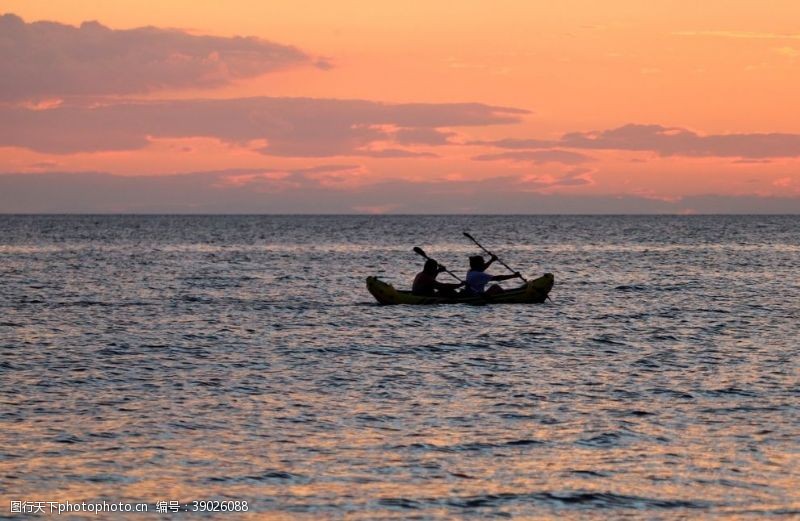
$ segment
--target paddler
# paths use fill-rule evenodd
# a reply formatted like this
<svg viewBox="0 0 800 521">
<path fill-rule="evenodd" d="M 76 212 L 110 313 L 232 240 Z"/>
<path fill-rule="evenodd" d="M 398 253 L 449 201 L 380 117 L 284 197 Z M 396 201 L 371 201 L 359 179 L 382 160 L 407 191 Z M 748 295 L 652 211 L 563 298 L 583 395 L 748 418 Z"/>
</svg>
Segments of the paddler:
<svg viewBox="0 0 800 521">
<path fill-rule="evenodd" d="M 417 274 L 413 282 L 412 289 L 412 294 L 426 296 L 445 296 L 443 297 L 455 296 L 455 290 L 465 283 L 443 283 L 436 280 L 437 275 L 446 270 L 445 266 L 439 265 L 434 259 L 427 259 L 421 272 Z"/>
<path fill-rule="evenodd" d="M 489 261 L 486 263 L 481 255 L 469 256 L 470 269 L 467 273 L 466 278 L 466 291 L 472 295 L 491 295 L 504 292 L 504 289 L 498 285 L 493 285 L 486 289 L 488 282 L 509 280 L 515 278 L 523 278 L 519 271 L 509 275 L 490 275 L 484 271 L 498 258 L 492 254 Z"/>
</svg>

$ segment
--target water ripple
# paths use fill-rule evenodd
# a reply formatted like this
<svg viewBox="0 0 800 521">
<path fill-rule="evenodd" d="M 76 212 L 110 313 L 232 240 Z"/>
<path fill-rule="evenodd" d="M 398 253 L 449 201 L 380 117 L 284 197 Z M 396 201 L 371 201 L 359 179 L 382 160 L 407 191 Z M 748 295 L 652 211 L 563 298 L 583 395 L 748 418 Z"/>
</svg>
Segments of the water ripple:
<svg viewBox="0 0 800 521">
<path fill-rule="evenodd" d="M 1 216 L 0 233 L 0 490 L 10 499 L 146 501 L 227 498 L 249 501 L 251 518 L 448 519 L 466 517 L 597 519 L 708 518 L 789 518 L 798 516 L 798 377 L 800 221 L 794 216 L 647 217 L 355 216 L 148 216 Z M 406 288 L 421 264 L 411 249 L 416 244 L 461 274 L 476 248 L 460 235 L 466 229 L 485 239 L 504 261 L 528 275 L 555 272 L 553 302 L 532 306 L 378 306 L 364 290 L 364 277 L 374 274 Z"/>
</svg>

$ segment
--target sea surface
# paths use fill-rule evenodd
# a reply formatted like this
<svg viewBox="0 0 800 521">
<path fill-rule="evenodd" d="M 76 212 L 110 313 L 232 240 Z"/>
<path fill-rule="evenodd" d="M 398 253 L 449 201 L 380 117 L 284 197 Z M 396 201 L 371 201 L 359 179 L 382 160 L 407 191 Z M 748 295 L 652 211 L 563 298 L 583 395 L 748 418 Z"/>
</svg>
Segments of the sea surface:
<svg viewBox="0 0 800 521">
<path fill-rule="evenodd" d="M 11 510 L 11 501 L 148 504 L 150 513 L 74 513 L 59 519 L 482 519 L 495 518 L 576 519 L 798 519 L 800 508 L 800 216 L 0 216 L 0 518 L 32 518 Z M 364 277 L 374 275 L 406 288 L 424 261 L 411 250 L 416 245 L 462 275 L 469 255 L 481 253 L 461 232 L 468 231 L 512 267 L 531 277 L 554 272 L 552 303 L 526 305 L 378 306 L 365 289 Z M 207 508 L 248 509 L 244 512 L 193 512 L 204 500 Z M 155 512 L 171 501 L 190 512 Z"/>
</svg>

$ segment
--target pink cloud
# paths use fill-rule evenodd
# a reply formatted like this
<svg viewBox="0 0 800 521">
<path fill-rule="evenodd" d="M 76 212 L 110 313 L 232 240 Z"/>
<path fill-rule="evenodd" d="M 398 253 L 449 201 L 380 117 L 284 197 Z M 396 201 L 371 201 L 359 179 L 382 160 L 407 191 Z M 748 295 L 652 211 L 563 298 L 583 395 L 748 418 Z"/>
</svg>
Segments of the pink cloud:
<svg viewBox="0 0 800 521">
<path fill-rule="evenodd" d="M 549 191 L 553 189 L 564 187 L 590 185 L 595 184 L 592 176 L 593 170 L 588 168 L 578 167 L 563 173 L 535 173 L 522 176 L 521 180 L 538 191 Z"/>
<path fill-rule="evenodd" d="M 357 205 L 352 207 L 352 209 L 359 213 L 364 213 L 374 215 L 380 215 L 387 214 L 403 206 L 395 203 L 388 203 L 390 204 L 376 205 Z"/>
<path fill-rule="evenodd" d="M 506 149 L 517 149 L 521 150 L 526 149 L 531 149 L 548 148 L 556 146 L 557 142 L 549 140 L 529 139 L 500 139 L 502 140 L 486 141 L 473 141 L 466 143 L 470 145 L 489 146 Z"/>
<path fill-rule="evenodd" d="M 27 23 L 13 14 L 0 15 L 0 100 L 13 100 L 90 95 L 120 95 L 144 93 L 166 88 L 213 87 L 227 84 L 236 79 L 253 77 L 290 67 L 315 65 L 322 68 L 328 67 L 327 62 L 312 57 L 297 48 L 252 37 L 221 37 L 194 35 L 179 30 L 148 27 L 126 30 L 111 29 L 96 22 L 85 22 L 78 27 L 52 22 Z"/>
<path fill-rule="evenodd" d="M 577 167 L 570 170 L 561 176 L 559 184 L 563 186 L 591 185 L 595 183 L 591 175 L 594 171 L 593 169 L 581 167 Z"/>
<path fill-rule="evenodd" d="M 401 149 L 385 148 L 387 149 L 361 149 L 356 151 L 358 155 L 376 158 L 435 158 L 439 155 L 428 152 L 417 152 Z"/>
<path fill-rule="evenodd" d="M 391 104 L 362 100 L 258 97 L 218 100 L 129 101 L 96 106 L 84 104 L 63 104 L 48 110 L 33 110 L 22 107 L 0 106 L 0 146 L 17 146 L 48 153 L 63 154 L 112 150 L 131 150 L 144 148 L 151 138 L 209 137 L 244 146 L 256 140 L 264 140 L 267 145 L 256 149 L 265 155 L 297 157 L 318 157 L 344 155 L 388 157 L 431 157 L 431 154 L 392 148 L 376 151 L 373 142 L 392 142 L 394 132 L 384 127 L 434 130 L 438 127 L 479 126 L 517 122 L 525 110 L 472 103 L 435 104 Z"/>
<path fill-rule="evenodd" d="M 772 133 L 753 133 L 701 135 L 687 129 L 657 125 L 646 125 L 630 124 L 618 128 L 596 132 L 579 132 L 565 134 L 558 143 L 562 146 L 583 149 L 604 149 L 642 151 L 651 151 L 663 156 L 718 157 L 766 158 L 775 157 L 800 157 L 800 134 Z"/>
<path fill-rule="evenodd" d="M 7 213 L 119 213 L 350 213 L 354 212 L 439 213 L 677 213 L 688 207 L 703 213 L 800 213 L 800 198 L 749 196 L 686 196 L 680 199 L 660 197 L 654 193 L 583 196 L 565 194 L 552 189 L 559 186 L 567 187 L 589 173 L 580 170 L 552 179 L 527 179 L 523 176 L 510 175 L 481 180 L 419 182 L 367 179 L 355 165 L 319 165 L 314 167 L 288 171 L 256 169 L 242 169 L 157 176 L 118 176 L 101 173 L 0 174 L 0 211 Z M 330 181 L 337 176 L 343 180 L 337 183 Z"/>
<path fill-rule="evenodd" d="M 742 159 L 737 159 L 732 161 L 732 163 L 737 164 L 768 164 L 774 162 L 770 159 L 750 159 L 744 158 Z"/>
<path fill-rule="evenodd" d="M 417 127 L 413 128 L 398 129 L 392 136 L 395 142 L 406 145 L 426 145 L 437 146 L 450 144 L 449 139 L 457 134 L 453 132 L 446 132 L 438 130 L 434 128 Z"/>
<path fill-rule="evenodd" d="M 237 189 L 245 187 L 258 192 L 269 192 L 273 193 L 296 189 L 300 190 L 308 186 L 324 186 L 330 188 L 351 188 L 358 185 L 363 174 L 360 165 L 321 165 L 313 167 L 293 169 L 239 169 L 185 175 L 195 175 L 202 179 L 209 176 L 216 176 L 217 180 L 211 186 L 221 189 Z"/>
<path fill-rule="evenodd" d="M 570 165 L 581 164 L 592 160 L 591 157 L 580 153 L 556 149 L 550 149 L 546 150 L 530 150 L 509 152 L 494 154 L 486 154 L 473 157 L 473 160 L 484 161 L 509 160 L 520 162 L 530 162 L 535 164 L 554 163 L 560 163 Z"/>
<path fill-rule="evenodd" d="M 617 150 L 651 152 L 664 156 L 705 157 L 725 157 L 742 158 L 746 160 L 788 157 L 800 157 L 800 134 L 778 133 L 739 133 L 702 135 L 680 127 L 667 127 L 659 125 L 628 124 L 621 127 L 600 131 L 566 133 L 558 140 L 510 139 L 472 142 L 472 144 L 508 149 L 539 149 L 557 147 L 596 150 Z M 514 155 L 510 154 L 505 157 L 492 157 L 492 159 L 514 159 Z M 517 157 L 526 157 L 522 152 Z"/>
<path fill-rule="evenodd" d="M 50 170 L 58 166 L 58 163 L 54 161 L 39 161 L 29 165 L 29 168 L 45 170 Z"/>
</svg>

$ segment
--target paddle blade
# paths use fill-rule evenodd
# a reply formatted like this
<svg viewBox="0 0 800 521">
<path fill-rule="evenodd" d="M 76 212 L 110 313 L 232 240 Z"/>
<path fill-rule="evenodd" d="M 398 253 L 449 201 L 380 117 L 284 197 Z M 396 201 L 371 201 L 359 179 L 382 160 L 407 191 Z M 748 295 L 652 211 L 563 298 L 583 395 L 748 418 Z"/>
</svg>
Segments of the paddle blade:
<svg viewBox="0 0 800 521">
<path fill-rule="evenodd" d="M 467 232 L 463 232 L 463 235 L 469 239 L 473 241 L 475 241 L 475 239 Z"/>
<path fill-rule="evenodd" d="M 414 252 L 423 257 L 428 258 L 428 257 L 424 251 L 419 247 L 414 247 L 413 250 Z"/>
</svg>

